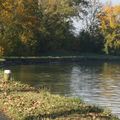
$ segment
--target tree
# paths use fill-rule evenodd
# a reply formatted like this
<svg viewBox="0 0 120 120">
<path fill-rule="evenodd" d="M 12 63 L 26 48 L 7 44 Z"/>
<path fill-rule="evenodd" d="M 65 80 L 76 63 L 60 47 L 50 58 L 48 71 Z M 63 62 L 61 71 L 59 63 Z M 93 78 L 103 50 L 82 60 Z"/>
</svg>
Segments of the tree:
<svg viewBox="0 0 120 120">
<path fill-rule="evenodd" d="M 120 5 L 115 5 L 117 6 L 105 6 L 103 9 L 102 15 L 101 13 L 99 16 L 99 20 L 100 18 L 101 24 L 100 28 L 102 32 L 102 34 L 103 34 L 105 38 L 104 45 L 104 50 L 106 53 L 107 54 L 120 54 Z"/>
<path fill-rule="evenodd" d="M 83 30 L 90 32 L 96 29 L 98 29 L 98 27 L 100 23 L 98 18 L 97 15 L 101 13 L 102 7 L 102 5 L 100 1 L 98 0 L 89 0 L 89 3 L 87 8 L 86 9 L 86 13 L 88 13 L 84 15 L 82 20 L 82 24 L 83 28 L 81 29 L 85 29 Z"/>
<path fill-rule="evenodd" d="M 71 17 L 79 15 L 78 14 L 78 7 L 84 3 L 84 1 L 82 0 L 25 0 L 11 0 L 3 1 L 5 0 L 0 0 L 0 13 L 1 11 L 0 18 L 0 46 L 5 55 L 34 55 L 39 54 L 39 52 L 46 50 L 46 51 L 66 48 L 65 47 L 69 41 L 68 41 L 73 35 L 71 31 L 72 27 L 72 22 Z"/>
<path fill-rule="evenodd" d="M 43 36 L 44 39 L 40 40 L 40 45 L 43 49 L 41 50 L 44 51 L 48 50 L 48 51 L 52 50 L 67 49 L 71 48 L 72 44 L 72 39 L 70 38 L 74 38 L 74 36 L 72 32 L 73 27 L 72 22 L 73 22 L 71 18 L 79 15 L 78 8 L 82 6 L 84 2 L 85 5 L 85 2 L 81 0 L 41 0 L 40 3 L 39 3 L 42 15 L 41 20 L 42 24 Z M 43 47 L 44 45 L 44 49 Z"/>
<path fill-rule="evenodd" d="M 0 33 L 1 41 L 1 45 L 4 50 L 5 54 L 6 55 L 15 54 L 13 55 L 21 54 L 24 47 L 24 46 L 29 47 L 33 45 L 33 44 L 37 41 L 32 41 L 33 38 L 35 40 L 35 34 L 38 28 L 35 26 L 38 26 L 36 14 L 37 14 L 37 7 L 38 3 L 33 1 L 34 0 L 26 0 L 28 1 L 20 0 L 15 0 L 17 1 L 12 0 L 8 0 L 6 1 L 2 1 L 0 7 L 1 12 L 0 17 L 1 35 Z M 24 51 L 23 53 L 25 53 Z"/>
<path fill-rule="evenodd" d="M 102 7 L 102 6 L 99 0 L 89 0 L 88 7 L 84 8 L 86 9 L 86 13 L 88 13 L 83 15 L 83 19 L 81 21 L 81 30 L 78 37 L 79 41 L 79 48 L 80 52 L 95 53 L 93 52 L 97 53 L 101 53 L 102 52 L 103 44 L 103 39 L 104 39 L 101 33 L 99 28 L 100 22 L 100 21 L 97 16 L 97 15 L 101 13 Z"/>
</svg>

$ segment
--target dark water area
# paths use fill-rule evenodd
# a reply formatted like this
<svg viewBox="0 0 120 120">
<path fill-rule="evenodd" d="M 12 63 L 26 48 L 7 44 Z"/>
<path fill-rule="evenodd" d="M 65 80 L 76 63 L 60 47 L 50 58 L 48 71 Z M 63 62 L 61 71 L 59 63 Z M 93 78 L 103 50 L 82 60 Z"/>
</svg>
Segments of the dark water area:
<svg viewBox="0 0 120 120">
<path fill-rule="evenodd" d="M 95 62 L 83 62 L 79 63 L 63 64 L 49 64 L 29 65 L 19 65 L 6 67 L 6 69 L 11 69 L 13 73 L 14 80 L 18 80 L 36 87 L 43 87 L 48 88 L 51 93 L 56 94 L 73 97 L 79 97 L 83 99 L 84 101 L 88 103 L 106 107 L 110 109 L 112 112 L 120 117 L 120 62 L 97 62 L 93 61 Z"/>
</svg>

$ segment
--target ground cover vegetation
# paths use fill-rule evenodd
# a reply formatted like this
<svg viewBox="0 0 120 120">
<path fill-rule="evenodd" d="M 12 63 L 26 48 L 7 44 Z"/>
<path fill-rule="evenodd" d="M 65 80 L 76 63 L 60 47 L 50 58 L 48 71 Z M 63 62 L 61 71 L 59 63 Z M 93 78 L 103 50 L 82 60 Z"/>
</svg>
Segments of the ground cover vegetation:
<svg viewBox="0 0 120 120">
<path fill-rule="evenodd" d="M 84 120 L 119 120 L 117 117 L 113 116 L 109 110 L 105 110 L 101 108 L 91 105 L 85 104 L 82 100 L 75 98 L 70 98 L 64 97 L 57 95 L 53 95 L 48 92 L 44 89 L 37 88 L 37 89 L 28 85 L 24 84 L 23 84 L 20 82 L 11 81 L 7 82 L 2 80 L 0 82 L 0 112 L 1 110 L 4 114 L 5 118 L 3 117 L 6 120 L 50 120 L 54 119 L 59 120 Z"/>
</svg>

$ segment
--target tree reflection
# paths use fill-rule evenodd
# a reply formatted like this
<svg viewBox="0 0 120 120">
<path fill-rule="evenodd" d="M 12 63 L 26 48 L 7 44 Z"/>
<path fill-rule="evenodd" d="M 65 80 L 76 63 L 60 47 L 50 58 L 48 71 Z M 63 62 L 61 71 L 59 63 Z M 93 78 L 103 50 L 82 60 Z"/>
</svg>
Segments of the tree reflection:
<svg viewBox="0 0 120 120">
<path fill-rule="evenodd" d="M 106 106 L 110 108 L 113 112 L 114 113 L 119 114 L 120 112 L 120 91 L 120 64 L 118 63 L 98 63 L 95 65 L 94 63 L 86 64 L 88 65 L 82 64 L 81 64 L 72 68 L 70 84 L 71 96 L 73 96 L 82 97 L 85 101 L 90 103 L 95 104 L 102 106 Z"/>
</svg>

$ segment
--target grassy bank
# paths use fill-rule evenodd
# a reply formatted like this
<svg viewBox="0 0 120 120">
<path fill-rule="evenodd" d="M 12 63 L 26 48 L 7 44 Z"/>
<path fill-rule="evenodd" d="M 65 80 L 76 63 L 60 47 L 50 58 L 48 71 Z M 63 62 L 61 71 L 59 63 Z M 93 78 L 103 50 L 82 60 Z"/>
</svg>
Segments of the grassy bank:
<svg viewBox="0 0 120 120">
<path fill-rule="evenodd" d="M 18 82 L 10 81 L 12 82 L 5 82 L 1 81 L 0 84 L 0 108 L 9 119 L 16 120 L 48 120 L 52 119 L 61 120 L 119 120 L 118 118 L 114 116 L 110 113 L 103 109 L 98 107 L 85 104 L 84 102 L 78 99 L 70 98 L 63 97 L 58 95 L 52 95 L 48 92 L 46 90 L 36 89 L 28 85 L 22 84 Z"/>
</svg>

